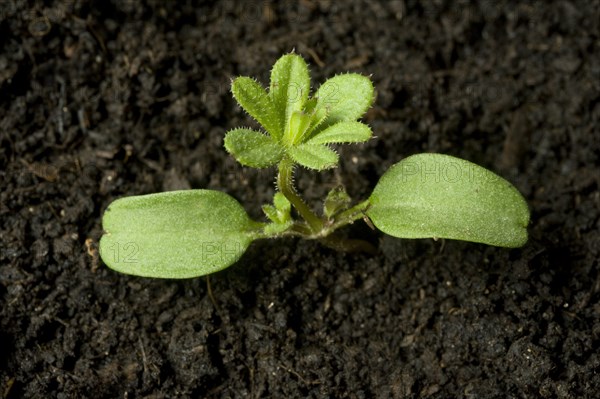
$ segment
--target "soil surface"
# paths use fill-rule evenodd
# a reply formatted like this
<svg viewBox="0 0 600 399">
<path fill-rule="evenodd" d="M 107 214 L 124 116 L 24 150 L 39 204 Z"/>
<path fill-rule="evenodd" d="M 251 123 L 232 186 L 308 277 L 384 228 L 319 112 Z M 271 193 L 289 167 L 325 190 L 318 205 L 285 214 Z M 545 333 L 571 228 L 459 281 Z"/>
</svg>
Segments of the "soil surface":
<svg viewBox="0 0 600 399">
<path fill-rule="evenodd" d="M 0 9 L 0 398 L 200 397 L 205 398 L 596 398 L 600 389 L 600 4 L 599 0 L 559 1 L 290 1 L 42 1 L 1 0 Z M 274 195 L 273 170 L 254 172 L 238 166 L 222 147 L 225 130 L 251 123 L 229 95 L 229 80 L 236 75 L 255 76 L 266 85 L 273 61 L 293 48 L 310 63 L 315 84 L 336 73 L 351 71 L 373 75 L 378 99 L 365 118 L 378 137 L 365 144 L 341 147 L 341 168 L 321 174 L 299 170 L 296 186 L 316 209 L 327 190 L 341 181 L 356 200 L 366 198 L 387 167 L 417 152 L 441 152 L 474 161 L 506 177 L 525 195 L 532 212 L 529 242 L 523 248 L 511 250 L 448 240 L 399 240 L 372 230 L 361 221 L 346 231 L 349 236 L 368 239 L 379 248 L 377 255 L 339 253 L 311 241 L 288 239 L 255 242 L 235 266 L 209 277 L 179 281 L 157 280 L 121 275 L 107 268 L 98 257 L 97 243 L 102 233 L 101 217 L 108 204 L 119 197 L 179 189 L 200 188 L 222 190 L 238 199 L 255 219 L 262 219 L 260 207 Z"/>
</svg>

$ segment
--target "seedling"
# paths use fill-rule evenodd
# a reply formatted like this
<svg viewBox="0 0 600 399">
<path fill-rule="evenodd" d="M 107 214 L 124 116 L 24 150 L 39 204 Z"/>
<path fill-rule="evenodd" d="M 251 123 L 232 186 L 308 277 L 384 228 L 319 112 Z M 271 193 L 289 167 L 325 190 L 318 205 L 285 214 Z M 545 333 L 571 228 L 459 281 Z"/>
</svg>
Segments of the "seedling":
<svg viewBox="0 0 600 399">
<path fill-rule="evenodd" d="M 253 221 L 234 198 L 222 192 L 210 190 L 187 190 L 121 198 L 110 204 L 103 217 L 104 234 L 100 242 L 101 257 L 114 270 L 133 275 L 162 278 L 189 278 L 213 273 L 234 264 L 254 240 L 294 235 L 319 240 L 329 246 L 342 249 L 369 248 L 363 241 L 342 239 L 335 230 L 361 219 L 385 233 L 399 238 L 444 238 L 469 241 L 503 247 L 521 247 L 527 240 L 528 208 L 522 196 L 508 181 L 473 163 L 446 155 L 432 153 L 413 155 L 392 166 L 380 179 L 373 192 L 366 200 L 354 204 L 342 187 L 336 187 L 325 198 L 322 211 L 317 213 L 304 202 L 293 186 L 294 168 L 298 165 L 318 171 L 336 167 L 340 159 L 330 145 L 365 142 L 372 137 L 371 128 L 359 120 L 373 103 L 374 89 L 370 78 L 354 73 L 340 74 L 326 81 L 310 97 L 310 79 L 307 65 L 300 55 L 288 54 L 280 58 L 272 68 L 269 91 L 249 77 L 239 77 L 232 81 L 232 92 L 239 105 L 262 126 L 262 131 L 238 128 L 228 131 L 224 139 L 225 149 L 242 165 L 254 168 L 277 167 L 277 190 L 271 203 L 262 206 L 268 222 Z"/>
</svg>

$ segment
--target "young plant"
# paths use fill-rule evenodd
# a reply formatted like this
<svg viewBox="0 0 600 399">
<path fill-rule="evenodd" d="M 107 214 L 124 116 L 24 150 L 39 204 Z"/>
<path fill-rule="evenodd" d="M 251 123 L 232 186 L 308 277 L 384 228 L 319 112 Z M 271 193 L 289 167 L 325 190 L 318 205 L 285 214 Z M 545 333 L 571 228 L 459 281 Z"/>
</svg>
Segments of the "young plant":
<svg viewBox="0 0 600 399">
<path fill-rule="evenodd" d="M 271 204 L 262 205 L 268 222 L 253 221 L 237 201 L 225 193 L 211 190 L 186 190 L 122 198 L 115 201 L 108 207 L 103 217 L 104 234 L 100 242 L 101 257 L 108 266 L 117 271 L 133 275 L 162 278 L 187 278 L 209 274 L 223 269 L 236 262 L 254 240 L 290 235 L 319 240 L 331 247 L 348 250 L 373 248 L 363 241 L 341 239 L 335 230 L 363 218 L 386 234 L 402 238 L 445 238 L 469 241 L 504 247 L 520 247 L 527 241 L 528 207 L 522 196 L 508 181 L 473 163 L 446 155 L 432 153 L 413 155 L 392 166 L 380 179 L 371 195 L 365 200 L 354 205 L 342 187 L 336 187 L 325 198 L 322 212 L 317 213 L 304 202 L 293 186 L 293 175 L 296 164 L 318 171 L 338 166 L 339 156 L 330 146 L 336 144 L 365 142 L 373 136 L 370 126 L 358 121 L 373 103 L 374 89 L 370 78 L 352 73 L 338 75 L 326 81 L 311 96 L 309 71 L 304 59 L 293 53 L 280 58 L 273 67 L 268 92 L 252 78 L 239 77 L 232 82 L 232 92 L 239 105 L 262 126 L 263 131 L 241 128 L 230 130 L 224 138 L 225 149 L 242 165 L 255 168 L 277 167 L 277 190 Z"/>
</svg>

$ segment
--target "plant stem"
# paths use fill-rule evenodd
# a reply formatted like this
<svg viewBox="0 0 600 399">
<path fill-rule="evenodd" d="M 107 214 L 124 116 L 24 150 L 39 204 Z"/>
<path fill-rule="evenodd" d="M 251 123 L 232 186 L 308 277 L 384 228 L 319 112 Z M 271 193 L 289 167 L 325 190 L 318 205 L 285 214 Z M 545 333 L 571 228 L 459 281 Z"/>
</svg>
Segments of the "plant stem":
<svg viewBox="0 0 600 399">
<path fill-rule="evenodd" d="M 285 196 L 300 215 L 308 224 L 313 233 L 319 233 L 323 228 L 323 221 L 313 212 L 296 192 L 293 186 L 293 161 L 286 157 L 280 161 L 278 167 L 277 186 L 281 193 Z"/>
<path fill-rule="evenodd" d="M 351 208 L 346 210 L 335 216 L 334 221 L 328 228 L 329 231 L 333 231 L 345 225 L 350 224 L 359 219 L 363 218 L 367 209 L 369 208 L 370 204 L 370 200 L 366 200 Z"/>
</svg>

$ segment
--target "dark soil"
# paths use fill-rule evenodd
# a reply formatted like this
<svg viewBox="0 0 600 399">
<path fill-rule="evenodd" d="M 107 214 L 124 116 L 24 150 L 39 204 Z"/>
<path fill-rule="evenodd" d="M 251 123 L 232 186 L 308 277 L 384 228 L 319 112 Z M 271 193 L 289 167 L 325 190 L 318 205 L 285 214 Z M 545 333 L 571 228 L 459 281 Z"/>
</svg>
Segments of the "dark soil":
<svg viewBox="0 0 600 399">
<path fill-rule="evenodd" d="M 188 1 L 0 1 L 0 398 L 94 397 L 323 398 L 597 398 L 600 391 L 600 1 L 550 1 L 376 1 Z M 224 131 L 250 122 L 228 94 L 230 78 L 240 74 L 254 76 L 266 84 L 272 62 L 293 48 L 310 62 L 315 83 L 344 70 L 372 74 L 379 97 L 366 118 L 378 138 L 364 145 L 343 147 L 341 169 L 324 174 L 300 171 L 296 184 L 316 208 L 327 190 L 341 180 L 355 199 L 365 198 L 387 167 L 417 152 L 442 152 L 474 161 L 504 176 L 521 190 L 532 209 L 529 243 L 524 248 L 511 250 L 455 241 L 403 240 L 387 237 L 358 222 L 347 234 L 372 240 L 379 248 L 379 255 L 338 253 L 315 242 L 292 239 L 255 242 L 236 265 L 210 277 L 214 303 L 205 278 L 174 282 L 119 275 L 100 262 L 96 251 L 104 208 L 118 197 L 177 189 L 204 188 L 222 190 L 238 199 L 254 218 L 261 218 L 260 208 L 274 193 L 273 170 L 254 172 L 238 167 L 222 148 Z"/>
</svg>

